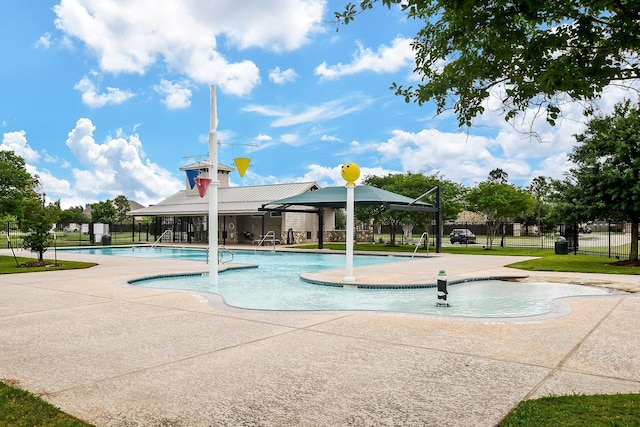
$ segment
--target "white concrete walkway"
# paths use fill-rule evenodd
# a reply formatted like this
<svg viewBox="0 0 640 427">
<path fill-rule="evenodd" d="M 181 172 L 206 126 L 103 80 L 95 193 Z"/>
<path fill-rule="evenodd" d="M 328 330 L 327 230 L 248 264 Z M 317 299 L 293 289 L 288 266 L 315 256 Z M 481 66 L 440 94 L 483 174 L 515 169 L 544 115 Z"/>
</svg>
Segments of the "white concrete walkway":
<svg viewBox="0 0 640 427">
<path fill-rule="evenodd" d="M 342 312 L 273 312 L 231 309 L 223 305 L 218 297 L 201 293 L 137 288 L 123 284 L 126 280 L 147 275 L 207 270 L 203 263 L 69 254 L 64 258 L 96 261 L 101 264 L 90 269 L 0 276 L 0 378 L 40 395 L 66 412 L 99 426 L 326 426 L 330 425 L 467 426 L 491 426 L 499 422 L 520 400 L 551 394 L 640 392 L 640 293 L 573 300 L 571 314 L 555 318 L 523 319 L 517 322 L 456 320 L 421 316 Z M 433 258 L 411 261 L 414 274 L 431 278 L 445 263 L 452 277 L 492 275 L 510 270 L 501 266 L 512 261 L 489 256 L 442 256 L 436 267 Z M 619 283 L 632 289 L 640 285 L 640 277 L 548 274 L 545 278 L 568 277 L 575 281 Z M 379 276 L 390 272 L 374 270 L 356 269 L 356 277 Z"/>
</svg>

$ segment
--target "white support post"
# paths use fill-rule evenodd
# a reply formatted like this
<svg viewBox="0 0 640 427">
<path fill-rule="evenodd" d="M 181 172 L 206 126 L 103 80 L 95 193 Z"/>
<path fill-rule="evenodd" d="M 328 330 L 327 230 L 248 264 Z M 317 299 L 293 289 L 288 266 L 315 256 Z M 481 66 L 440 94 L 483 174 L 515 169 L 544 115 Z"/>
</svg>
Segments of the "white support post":
<svg viewBox="0 0 640 427">
<path fill-rule="evenodd" d="M 209 212 L 208 223 L 209 259 L 209 276 L 211 285 L 218 285 L 218 189 L 220 183 L 218 179 L 218 141 L 216 129 L 217 125 L 216 94 L 215 87 L 212 85 L 210 89 L 211 103 L 210 129 L 209 136 L 209 153 L 208 157 L 209 169 L 209 177 L 211 180 L 209 191 Z"/>
<path fill-rule="evenodd" d="M 345 282 L 355 282 L 354 271 L 353 273 L 354 231 L 354 216 L 355 194 L 355 183 L 348 183 L 346 186 L 347 197 L 346 204 L 346 275 L 343 280 Z"/>
</svg>

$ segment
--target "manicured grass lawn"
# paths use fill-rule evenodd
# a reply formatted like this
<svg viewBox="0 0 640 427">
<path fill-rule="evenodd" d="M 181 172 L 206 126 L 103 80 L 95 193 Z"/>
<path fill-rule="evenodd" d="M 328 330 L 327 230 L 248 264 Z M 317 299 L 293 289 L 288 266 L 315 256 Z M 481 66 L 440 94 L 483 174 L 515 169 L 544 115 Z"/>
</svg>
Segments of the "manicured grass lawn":
<svg viewBox="0 0 640 427">
<path fill-rule="evenodd" d="M 88 427 L 90 425 L 68 415 L 41 399 L 25 391 L 0 382 L 0 427 Z"/>
<path fill-rule="evenodd" d="M 547 271 L 593 273 L 623 274 L 640 275 L 640 267 L 622 266 L 613 265 L 618 260 L 603 257 L 580 255 L 556 255 L 553 250 L 530 248 L 503 248 L 497 247 L 490 250 L 485 249 L 481 246 L 471 245 L 467 246 L 459 245 L 454 246 L 443 246 L 442 251 L 443 253 L 482 255 L 500 255 L 536 257 L 536 259 L 523 261 L 508 265 L 508 267 L 531 271 Z M 381 244 L 354 244 L 354 251 L 382 251 L 404 253 L 413 253 L 416 246 L 408 245 L 400 245 L 392 246 Z M 325 249 L 340 250 L 345 250 L 345 244 L 328 243 L 323 245 Z M 316 244 L 306 246 L 298 246 L 298 248 L 309 249 L 317 249 Z M 426 250 L 422 247 L 418 249 L 417 254 L 425 254 Z M 431 247 L 428 253 L 432 254 L 436 251 Z"/>
<path fill-rule="evenodd" d="M 521 402 L 498 426 L 502 427 L 591 426 L 604 426 L 613 427 L 640 426 L 640 394 L 588 395 L 555 396 Z M 640 267 L 613 266 L 614 260 L 606 258 L 577 255 L 555 255 L 553 251 L 527 248 L 496 248 L 490 251 L 477 246 L 443 247 L 443 252 L 463 254 L 531 256 L 540 258 L 514 263 L 510 267 L 534 271 L 565 271 L 591 273 L 640 274 Z M 18 426 L 87 427 L 92 426 L 65 414 L 43 400 L 27 392 L 0 382 L 0 427 Z M 0 256 L 0 274 L 6 274 L 36 271 L 44 271 L 91 267 L 96 264 L 65 261 L 57 261 L 57 267 L 18 267 L 12 256 Z M 408 245 L 389 246 L 381 244 L 355 244 L 354 251 L 389 251 L 413 253 L 416 246 Z M 324 244 L 326 249 L 345 250 L 345 244 Z M 31 258 L 17 257 L 19 264 L 34 260 Z M 316 249 L 316 245 L 302 248 Z M 424 253 L 426 249 L 420 248 L 418 253 Z M 430 247 L 430 254 L 435 251 Z"/>
<path fill-rule="evenodd" d="M 594 395 L 590 396 L 578 395 L 545 397 L 539 399 L 523 401 L 500 423 L 498 427 L 546 427 L 551 426 L 574 427 L 615 427 L 640 426 L 640 394 L 616 394 L 614 395 Z"/>
<path fill-rule="evenodd" d="M 532 271 L 545 271 L 568 272 L 591 273 L 621 274 L 640 275 L 640 267 L 614 265 L 618 260 L 607 258 L 582 255 L 547 255 L 542 258 L 510 264 L 508 267 Z"/>
<path fill-rule="evenodd" d="M 0 274 L 6 274 L 23 273 L 41 271 L 50 271 L 74 269 L 88 268 L 96 265 L 95 263 L 91 263 L 70 261 L 54 260 L 45 258 L 48 266 L 38 267 L 23 266 L 23 264 L 32 262 L 37 260 L 33 258 L 6 256 L 0 256 Z"/>
</svg>

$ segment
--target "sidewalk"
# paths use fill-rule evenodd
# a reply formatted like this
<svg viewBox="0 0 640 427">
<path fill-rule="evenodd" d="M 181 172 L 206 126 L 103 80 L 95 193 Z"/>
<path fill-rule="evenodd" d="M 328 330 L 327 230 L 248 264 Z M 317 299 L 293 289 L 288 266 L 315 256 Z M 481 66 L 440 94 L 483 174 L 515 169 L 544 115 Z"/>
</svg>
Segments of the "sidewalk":
<svg viewBox="0 0 640 427">
<path fill-rule="evenodd" d="M 491 426 L 499 422 L 520 400 L 552 394 L 640 392 L 640 293 L 573 300 L 571 314 L 555 318 L 533 318 L 514 322 L 491 320 L 478 321 L 360 312 L 278 312 L 230 309 L 216 295 L 192 292 L 137 288 L 125 284 L 126 280 L 143 276 L 207 270 L 201 263 L 91 255 L 65 254 L 65 258 L 99 262 L 98 267 L 82 270 L 0 276 L 0 378 L 39 395 L 66 412 L 99 426 L 222 426 L 253 425 L 275 426 L 364 425 Z M 435 280 L 434 273 L 445 266 L 450 278 L 505 274 L 530 275 L 503 267 L 512 257 L 440 255 L 411 261 L 411 273 L 387 265 L 384 272 L 374 266 L 355 269 L 356 280 L 370 280 L 394 273 L 407 280 Z M 633 289 L 640 285 L 640 276 L 571 275 L 535 272 L 535 276 Z M 344 272 L 329 272 L 340 280 Z"/>
</svg>

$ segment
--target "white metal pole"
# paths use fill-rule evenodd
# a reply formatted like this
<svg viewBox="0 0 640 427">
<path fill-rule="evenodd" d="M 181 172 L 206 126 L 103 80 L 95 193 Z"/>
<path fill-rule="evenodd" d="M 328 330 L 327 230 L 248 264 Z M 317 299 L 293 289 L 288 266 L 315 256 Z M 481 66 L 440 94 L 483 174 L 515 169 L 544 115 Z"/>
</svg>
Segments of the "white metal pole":
<svg viewBox="0 0 640 427">
<path fill-rule="evenodd" d="M 348 183 L 346 187 L 347 196 L 346 209 L 346 275 L 343 280 L 346 282 L 355 282 L 355 279 L 353 271 L 354 231 L 354 227 L 355 183 Z"/>
<path fill-rule="evenodd" d="M 209 153 L 208 157 L 209 169 L 209 177 L 211 180 L 209 191 L 209 205 L 208 228 L 209 232 L 208 236 L 209 246 L 209 276 L 211 285 L 218 285 L 218 192 L 219 184 L 217 167 L 218 165 L 218 140 L 216 131 L 218 119 L 217 119 L 216 96 L 215 87 L 212 85 L 210 89 L 211 103 L 210 128 L 209 137 Z"/>
</svg>

